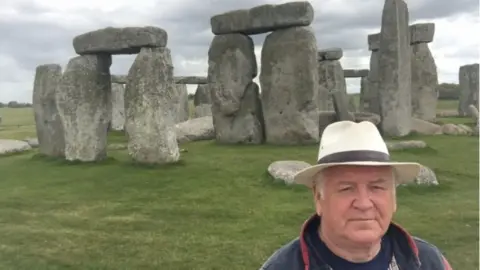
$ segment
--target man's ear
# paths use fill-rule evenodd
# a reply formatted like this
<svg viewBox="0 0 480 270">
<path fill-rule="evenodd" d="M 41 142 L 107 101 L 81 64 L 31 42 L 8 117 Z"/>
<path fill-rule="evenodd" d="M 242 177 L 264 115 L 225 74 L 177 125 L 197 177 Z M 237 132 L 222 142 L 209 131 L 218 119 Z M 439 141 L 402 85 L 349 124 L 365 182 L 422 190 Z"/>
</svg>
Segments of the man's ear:
<svg viewBox="0 0 480 270">
<path fill-rule="evenodd" d="M 313 186 L 312 189 L 312 193 L 314 202 L 315 210 L 318 216 L 322 215 L 321 214 L 321 205 L 320 200 L 321 200 L 319 192 L 318 193 L 315 186 Z"/>
</svg>

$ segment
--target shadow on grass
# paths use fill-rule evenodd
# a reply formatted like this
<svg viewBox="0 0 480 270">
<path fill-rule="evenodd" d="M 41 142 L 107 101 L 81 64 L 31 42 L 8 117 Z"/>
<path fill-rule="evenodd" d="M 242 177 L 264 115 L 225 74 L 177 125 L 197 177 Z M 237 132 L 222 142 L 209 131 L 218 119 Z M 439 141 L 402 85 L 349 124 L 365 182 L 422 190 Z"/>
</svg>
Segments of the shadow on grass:
<svg viewBox="0 0 480 270">
<path fill-rule="evenodd" d="M 77 160 L 73 161 L 66 160 L 62 157 L 53 157 L 49 156 L 39 153 L 33 155 L 30 159 L 32 161 L 37 161 L 46 162 L 51 164 L 69 166 L 82 166 L 87 165 L 85 166 L 94 165 L 96 166 L 101 165 L 110 165 L 118 162 L 118 160 L 112 157 L 107 157 L 104 159 L 96 161 L 81 161 Z"/>
<path fill-rule="evenodd" d="M 148 164 L 142 163 L 132 160 L 130 160 L 124 163 L 124 165 L 133 168 L 152 170 L 163 169 L 161 170 L 170 169 L 175 169 L 179 167 L 186 167 L 187 165 L 186 161 L 181 159 L 179 161 L 170 163 L 162 164 Z"/>
</svg>

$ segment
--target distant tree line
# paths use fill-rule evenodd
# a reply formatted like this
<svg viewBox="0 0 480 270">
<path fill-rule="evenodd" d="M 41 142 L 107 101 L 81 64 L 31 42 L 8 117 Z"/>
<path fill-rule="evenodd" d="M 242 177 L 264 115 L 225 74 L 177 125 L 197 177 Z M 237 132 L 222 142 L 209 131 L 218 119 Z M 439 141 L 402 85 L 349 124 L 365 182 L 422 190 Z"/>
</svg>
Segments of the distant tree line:
<svg viewBox="0 0 480 270">
<path fill-rule="evenodd" d="M 25 108 L 32 107 L 32 104 L 30 103 L 23 103 L 15 101 L 11 101 L 7 103 L 4 103 L 0 102 L 0 108 Z"/>
<path fill-rule="evenodd" d="M 442 83 L 437 86 L 437 88 L 439 95 L 439 99 L 442 100 L 459 100 L 460 90 L 459 84 L 451 83 Z"/>
</svg>

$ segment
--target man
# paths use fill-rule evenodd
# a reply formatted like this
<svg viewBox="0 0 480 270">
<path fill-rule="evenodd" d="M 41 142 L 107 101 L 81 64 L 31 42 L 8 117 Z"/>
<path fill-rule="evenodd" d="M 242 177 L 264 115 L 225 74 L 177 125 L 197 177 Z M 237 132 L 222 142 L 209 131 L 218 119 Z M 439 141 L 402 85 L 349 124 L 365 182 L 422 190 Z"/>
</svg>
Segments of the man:
<svg viewBox="0 0 480 270">
<path fill-rule="evenodd" d="M 411 236 L 397 224 L 392 223 L 392 217 L 396 209 L 396 185 L 413 181 L 419 172 L 420 164 L 395 162 L 390 160 L 388 149 L 377 128 L 370 122 L 355 123 L 350 121 L 340 121 L 327 126 L 323 133 L 319 147 L 318 164 L 302 170 L 295 175 L 294 182 L 305 185 L 313 190 L 316 213 L 306 221 L 301 230 L 300 237 L 287 244 L 275 252 L 263 265 L 262 270 L 388 270 L 448 270 L 452 269 L 437 247 L 423 240 Z"/>
</svg>

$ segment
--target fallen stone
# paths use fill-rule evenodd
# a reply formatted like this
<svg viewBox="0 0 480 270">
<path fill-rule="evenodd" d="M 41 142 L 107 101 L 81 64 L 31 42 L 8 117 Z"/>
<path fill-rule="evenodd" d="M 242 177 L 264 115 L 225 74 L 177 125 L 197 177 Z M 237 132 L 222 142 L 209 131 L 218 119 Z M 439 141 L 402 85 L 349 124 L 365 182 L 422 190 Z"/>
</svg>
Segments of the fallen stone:
<svg viewBox="0 0 480 270">
<path fill-rule="evenodd" d="M 122 84 L 116 83 L 112 83 L 111 90 L 112 88 L 112 111 L 111 122 L 110 126 L 112 130 L 120 131 L 124 130 L 125 122 L 125 108 L 124 104 L 125 86 Z"/>
<path fill-rule="evenodd" d="M 392 151 L 395 150 L 416 149 L 422 149 L 427 147 L 427 144 L 423 141 L 409 140 L 411 141 L 403 141 L 387 142 L 387 146 L 388 150 Z"/>
<path fill-rule="evenodd" d="M 59 113 L 63 123 L 65 139 L 65 158 L 70 161 L 77 161 L 88 162 L 106 159 L 107 135 L 108 126 L 111 118 L 111 77 L 109 70 L 111 63 L 111 55 L 101 54 L 99 55 L 85 55 L 72 58 L 68 63 L 60 81 L 60 85 L 56 95 Z"/>
<path fill-rule="evenodd" d="M 479 63 L 461 66 L 459 70 L 459 75 L 460 95 L 459 99 L 458 112 L 460 116 L 465 116 L 468 112 L 468 106 L 472 104 L 478 108 L 478 104 L 479 86 Z"/>
<path fill-rule="evenodd" d="M 212 103 L 211 108 L 216 138 L 216 142 L 228 144 L 259 144 L 264 142 L 264 129 L 263 125 L 261 103 L 259 99 L 259 90 L 257 85 L 252 81 L 258 72 L 254 49 L 253 40 L 248 36 L 240 34 L 228 34 L 215 36 L 210 46 L 208 55 L 209 70 L 208 68 L 209 85 L 208 83 Z"/>
<path fill-rule="evenodd" d="M 125 75 L 111 75 L 111 83 L 124 84 L 128 83 L 127 82 L 127 76 Z"/>
<path fill-rule="evenodd" d="M 85 33 L 75 37 L 73 40 L 73 46 L 76 53 L 81 55 L 88 54 L 96 54 L 100 53 L 115 54 L 138 54 L 143 47 L 165 47 L 167 44 L 168 36 L 166 31 L 160 28 L 151 26 L 145 27 L 125 27 L 123 28 L 109 27 Z"/>
<path fill-rule="evenodd" d="M 124 143 L 112 143 L 114 144 L 109 144 L 107 147 L 108 150 L 114 150 L 112 151 L 121 150 L 126 150 L 128 147 L 128 145 Z"/>
<path fill-rule="evenodd" d="M 470 106 L 469 104 L 467 111 L 468 111 L 468 115 L 474 119 L 476 121 L 478 121 L 479 117 L 479 111 L 475 106 L 471 104 Z"/>
<path fill-rule="evenodd" d="M 436 116 L 437 118 L 450 117 L 458 117 L 459 115 L 458 111 L 454 110 L 441 110 L 443 111 L 438 111 L 436 112 Z"/>
<path fill-rule="evenodd" d="M 458 124 L 458 126 L 457 124 L 458 128 L 464 131 L 464 134 L 471 135 L 474 133 L 473 129 L 471 127 L 464 124 Z"/>
<path fill-rule="evenodd" d="M 128 136 L 128 153 L 133 160 L 140 163 L 149 164 L 164 164 L 177 162 L 180 158 L 179 148 L 177 143 L 175 127 L 175 115 L 177 111 L 176 103 L 177 93 L 173 77 L 173 67 L 170 50 L 167 48 L 142 48 L 140 52 L 135 59 L 129 71 L 128 77 L 129 77 L 125 90 L 125 108 L 126 118 L 125 129 Z"/>
<path fill-rule="evenodd" d="M 27 142 L 32 148 L 37 148 L 39 147 L 39 143 L 38 138 L 25 138 L 23 141 Z"/>
<path fill-rule="evenodd" d="M 344 77 L 347 78 L 356 78 L 361 77 L 359 78 L 367 77 L 369 73 L 369 70 L 367 69 L 362 69 L 358 70 L 352 69 L 345 69 L 344 72 Z"/>
<path fill-rule="evenodd" d="M 401 137 L 409 134 L 411 130 L 411 118 L 412 114 L 411 95 L 411 51 L 409 39 L 408 20 L 409 17 L 407 5 L 403 0 L 386 0 L 383 10 L 380 37 L 379 60 L 379 80 L 381 117 L 382 115 L 381 129 L 384 135 L 389 136 Z"/>
<path fill-rule="evenodd" d="M 177 136 L 178 143 L 182 143 L 191 141 L 210 140 L 215 139 L 215 130 L 213 124 L 213 118 L 210 116 L 204 116 L 206 117 L 201 117 L 188 120 L 184 122 L 176 124 L 175 128 Z"/>
<path fill-rule="evenodd" d="M 309 27 L 297 27 L 272 32 L 266 38 L 262 49 L 260 81 L 262 92 L 261 92 L 267 142 L 273 144 L 293 145 L 318 143 L 318 104 L 317 95 L 319 87 L 317 52 L 317 43 L 313 29 Z"/>
<path fill-rule="evenodd" d="M 175 122 L 178 123 L 183 122 L 189 119 L 190 114 L 189 111 L 189 106 L 188 93 L 187 88 L 185 84 L 177 84 L 175 85 L 176 89 L 176 94 L 177 94 L 175 99 L 176 109 Z"/>
<path fill-rule="evenodd" d="M 182 77 L 174 77 L 175 83 L 178 84 L 199 84 L 197 85 L 207 84 L 207 77 L 191 76 L 184 76 Z"/>
<path fill-rule="evenodd" d="M 62 75 L 61 67 L 57 64 L 48 64 L 46 65 L 41 65 L 36 68 L 33 91 L 33 107 L 36 130 L 39 146 L 39 152 L 44 155 L 55 157 L 64 157 L 65 144 L 63 124 L 57 106 L 56 95 Z"/>
<path fill-rule="evenodd" d="M 412 25 L 409 27 L 410 37 L 410 43 L 412 44 L 425 43 L 429 43 L 433 41 L 435 30 L 435 24 L 433 23 L 420 23 Z"/>
<path fill-rule="evenodd" d="M 276 180 L 284 181 L 283 182 L 288 185 L 293 184 L 294 177 L 296 173 L 312 165 L 302 161 L 288 160 L 282 161 L 276 161 L 272 163 L 268 166 L 267 170 L 270 176 L 271 176 Z"/>
<path fill-rule="evenodd" d="M 211 97 L 208 85 L 205 85 L 199 84 L 194 95 L 194 105 L 196 106 L 204 104 L 211 104 Z"/>
<path fill-rule="evenodd" d="M 457 125 L 450 123 L 442 125 L 442 133 L 446 135 L 451 135 L 455 136 L 462 135 L 468 135 L 469 133 L 468 131 L 462 128 Z"/>
<path fill-rule="evenodd" d="M 342 58 L 343 56 L 343 50 L 340 48 L 329 48 L 327 49 L 323 49 L 318 51 L 318 59 L 319 61 L 332 60 L 338 60 Z"/>
<path fill-rule="evenodd" d="M 429 135 L 438 135 L 442 134 L 442 127 L 439 125 L 432 123 L 431 122 L 416 118 L 412 118 L 412 131 L 418 133 L 418 134 Z"/>
<path fill-rule="evenodd" d="M 377 34 L 372 34 L 368 35 L 368 42 L 369 50 L 372 51 L 378 51 L 380 47 L 380 33 L 375 33 Z"/>
<path fill-rule="evenodd" d="M 27 142 L 23 141 L 6 139 L 0 139 L 0 155 L 6 155 L 10 154 L 23 152 L 32 149 L 32 148 Z"/>
<path fill-rule="evenodd" d="M 425 185 L 439 185 L 436 175 L 433 170 L 425 166 L 421 166 L 420 170 L 414 182 L 416 183 L 414 184 Z"/>
<path fill-rule="evenodd" d="M 438 82 L 437 67 L 433 56 L 429 48 L 427 43 L 418 43 L 411 46 L 412 55 L 411 58 L 411 90 L 412 114 L 414 117 L 428 121 L 432 121 L 436 118 L 436 114 L 438 95 L 437 90 Z"/>
<path fill-rule="evenodd" d="M 311 4 L 307 1 L 292 2 L 276 5 L 270 5 L 270 4 L 258 6 L 250 9 L 237 10 L 213 16 L 210 21 L 212 32 L 216 35 L 239 33 L 247 35 L 251 35 L 265 33 L 276 30 L 291 27 L 306 26 L 310 25 L 314 17 L 314 10 Z"/>
</svg>

